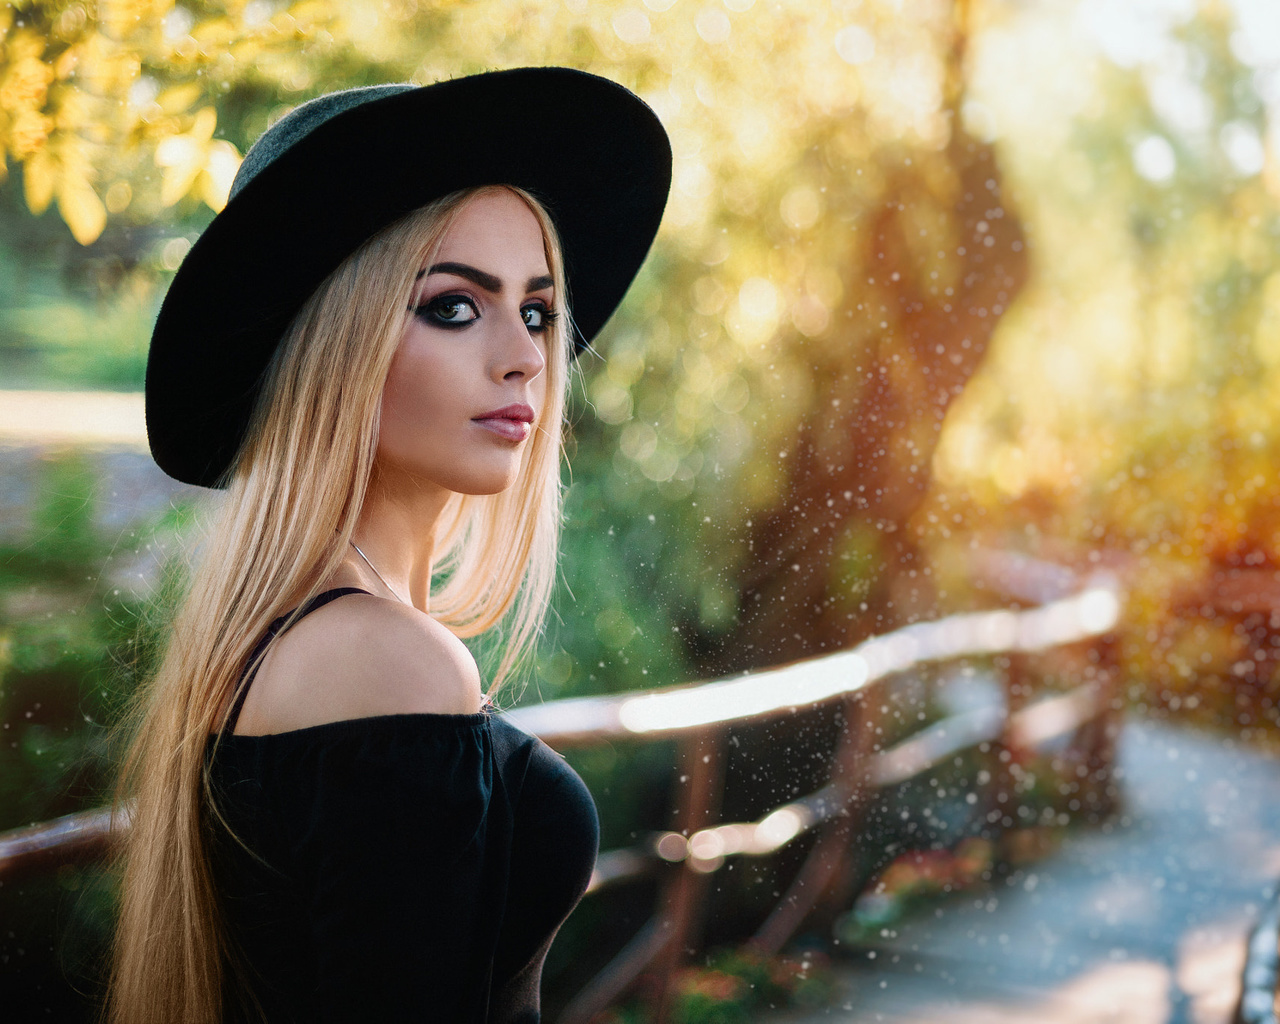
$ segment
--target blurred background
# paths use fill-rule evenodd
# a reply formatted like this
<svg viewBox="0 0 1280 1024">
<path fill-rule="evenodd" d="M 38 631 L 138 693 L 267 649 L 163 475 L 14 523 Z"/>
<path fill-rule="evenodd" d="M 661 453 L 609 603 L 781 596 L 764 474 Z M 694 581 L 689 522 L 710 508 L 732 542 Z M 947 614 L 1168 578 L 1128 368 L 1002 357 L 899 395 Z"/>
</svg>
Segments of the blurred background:
<svg viewBox="0 0 1280 1024">
<path fill-rule="evenodd" d="M 171 274 L 224 199 L 244 151 L 267 126 L 306 98 L 337 88 L 402 79 L 425 83 L 491 68 L 562 63 L 614 78 L 645 97 L 669 129 L 676 159 L 672 198 L 649 264 L 574 380 L 562 581 L 538 661 L 501 701 L 510 705 L 690 682 L 835 651 L 913 623 L 1009 603 L 974 562 L 994 552 L 1084 577 L 1105 569 L 1127 595 L 1108 653 L 1126 716 L 1265 760 L 1280 740 L 1280 493 L 1273 470 L 1280 447 L 1280 11 L 1273 0 L 349 0 L 99 0 L 8 0 L 0 9 L 0 830 L 102 804 L 110 781 L 110 725 L 147 664 L 211 496 L 166 480 L 146 455 L 140 398 L 150 326 Z M 111 885 L 95 868 L 0 885 L 0 1001 L 73 1020 L 91 998 Z M 604 744 L 572 755 L 601 804 L 606 848 L 663 825 L 674 748 Z M 583 904 L 548 964 L 548 1005 L 562 1006 L 585 977 L 583 964 L 635 927 L 640 897 L 624 894 Z M 757 814 L 780 787 L 769 760 L 809 757 L 798 735 L 744 738 L 761 756 L 739 772 L 738 814 Z M 739 939 L 756 904 L 731 892 L 711 919 L 709 942 Z M 1083 672 L 1079 656 L 1038 671 L 1033 687 L 1053 692 Z M 433 126 L 443 157 L 487 125 L 460 120 Z M 1255 863 L 1280 873 L 1280 840 L 1264 840 Z M 542 110 L 514 146 L 538 146 Z M 796 866 L 784 856 L 758 869 L 785 878 Z M 935 696 L 923 696 L 919 718 L 942 715 Z"/>
</svg>

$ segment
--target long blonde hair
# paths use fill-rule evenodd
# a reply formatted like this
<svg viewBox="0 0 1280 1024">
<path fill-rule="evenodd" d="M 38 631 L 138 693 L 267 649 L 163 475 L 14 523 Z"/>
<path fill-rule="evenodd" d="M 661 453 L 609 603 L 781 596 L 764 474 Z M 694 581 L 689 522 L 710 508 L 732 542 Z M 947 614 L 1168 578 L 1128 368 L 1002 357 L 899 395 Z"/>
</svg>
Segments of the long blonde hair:
<svg viewBox="0 0 1280 1024">
<path fill-rule="evenodd" d="M 207 829 L 213 807 L 205 750 L 225 725 L 247 661 L 256 643 L 294 594 L 309 600 L 337 570 L 347 551 L 369 484 L 378 438 L 381 389 L 403 330 L 417 271 L 428 264 L 458 212 L 475 196 L 507 185 L 450 194 L 376 234 L 334 271 L 297 314 L 275 355 L 218 515 L 175 621 L 160 668 L 134 702 L 133 736 L 123 768 L 117 808 L 129 807 L 119 913 L 106 1014 L 111 1024 L 163 1021 L 210 1024 L 221 1019 L 224 988 L 236 960 L 221 927 L 209 861 Z M 433 614 L 461 636 L 472 636 L 503 622 L 508 644 L 489 691 L 495 690 L 535 643 L 554 581 L 561 507 L 559 465 L 570 334 L 562 258 L 552 223 L 543 208 L 524 191 L 513 188 L 539 220 L 561 315 L 550 328 L 546 405 L 513 487 L 494 496 L 453 496 L 437 529 L 445 582 L 432 598 Z"/>
</svg>

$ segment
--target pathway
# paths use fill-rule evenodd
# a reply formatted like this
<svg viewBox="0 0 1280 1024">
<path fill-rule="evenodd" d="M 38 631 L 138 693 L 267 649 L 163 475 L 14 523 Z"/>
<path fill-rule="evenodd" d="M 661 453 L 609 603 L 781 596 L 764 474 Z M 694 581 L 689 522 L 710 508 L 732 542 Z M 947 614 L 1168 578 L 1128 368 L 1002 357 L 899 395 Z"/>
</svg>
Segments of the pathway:
<svg viewBox="0 0 1280 1024">
<path fill-rule="evenodd" d="M 1129 722 L 1121 744 L 1120 766 L 1126 793 L 1125 811 L 1108 827 L 1074 833 L 1053 857 L 1013 873 L 1000 889 L 954 901 L 902 924 L 883 948 L 837 965 L 845 991 L 836 1006 L 824 1010 L 767 1015 L 760 1024 L 936 1024 L 1227 1024 L 1234 1010 L 1248 929 L 1280 873 L 1280 763 L 1214 736 L 1150 722 Z"/>
</svg>

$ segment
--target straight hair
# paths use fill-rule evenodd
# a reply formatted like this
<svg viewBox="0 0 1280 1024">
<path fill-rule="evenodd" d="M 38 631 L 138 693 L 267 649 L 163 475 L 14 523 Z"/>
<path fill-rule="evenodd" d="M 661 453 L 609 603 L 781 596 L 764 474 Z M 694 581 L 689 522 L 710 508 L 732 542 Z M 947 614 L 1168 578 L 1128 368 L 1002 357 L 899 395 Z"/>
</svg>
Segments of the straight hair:
<svg viewBox="0 0 1280 1024">
<path fill-rule="evenodd" d="M 562 255 L 550 217 L 532 195 L 511 186 L 489 186 L 448 195 L 382 230 L 342 263 L 305 303 L 288 328 L 270 364 L 244 443 L 228 475 L 226 492 L 174 620 L 158 671 L 140 690 L 124 725 L 131 737 L 118 784 L 116 813 L 128 832 L 121 846 L 121 890 L 105 1017 L 110 1024 L 168 1021 L 209 1024 L 221 1021 L 225 999 L 245 999 L 244 970 L 222 927 L 210 864 L 211 826 L 221 820 L 211 787 L 208 765 L 240 691 L 248 684 L 247 664 L 257 643 L 294 595 L 303 594 L 281 631 L 288 629 L 345 558 L 371 479 L 377 449 L 382 388 L 401 338 L 418 271 L 429 264 L 458 213 L 472 198 L 506 190 L 519 195 L 539 221 L 561 316 L 548 328 L 547 402 L 512 487 L 496 495 L 453 495 L 437 528 L 443 583 L 432 599 L 432 616 L 467 638 L 502 624 L 508 640 L 489 690 L 492 695 L 533 650 L 554 583 L 562 501 L 560 463 L 570 333 Z"/>
</svg>

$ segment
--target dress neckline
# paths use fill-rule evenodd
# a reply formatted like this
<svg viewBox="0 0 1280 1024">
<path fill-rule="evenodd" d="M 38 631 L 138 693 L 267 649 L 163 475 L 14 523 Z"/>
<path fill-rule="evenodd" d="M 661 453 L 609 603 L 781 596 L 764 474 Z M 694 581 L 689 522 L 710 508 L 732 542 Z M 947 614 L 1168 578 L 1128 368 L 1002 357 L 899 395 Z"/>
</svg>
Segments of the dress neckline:
<svg viewBox="0 0 1280 1024">
<path fill-rule="evenodd" d="M 294 739 L 322 738 L 327 735 L 331 738 L 340 738 L 344 735 L 411 727 L 435 730 L 472 729 L 486 726 L 494 719 L 501 716 L 490 704 L 487 709 L 472 713 L 441 713 L 419 712 L 389 714 L 336 720 L 273 733 L 253 734 L 239 734 L 228 731 L 221 734 L 210 733 L 206 742 L 221 744 L 228 741 L 247 746 L 257 743 L 284 742 Z"/>
</svg>

